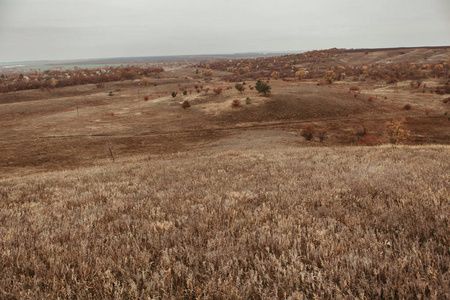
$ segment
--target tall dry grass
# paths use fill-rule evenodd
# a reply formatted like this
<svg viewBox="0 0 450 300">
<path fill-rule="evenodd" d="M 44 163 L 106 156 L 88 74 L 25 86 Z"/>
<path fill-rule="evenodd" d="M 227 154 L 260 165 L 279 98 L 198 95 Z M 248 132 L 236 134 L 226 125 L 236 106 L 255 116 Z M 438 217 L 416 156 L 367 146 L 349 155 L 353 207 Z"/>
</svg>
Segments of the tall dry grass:
<svg viewBox="0 0 450 300">
<path fill-rule="evenodd" d="M 426 298 L 443 299 L 449 297 L 450 176 L 449 147 L 318 148 L 254 150 L 197 156 L 192 154 L 99 167 L 0 180 L 0 298 L 9 299 L 63 298 L 82 299 L 113 298 L 117 299 L 154 298 L 216 299 L 387 298 Z"/>
</svg>

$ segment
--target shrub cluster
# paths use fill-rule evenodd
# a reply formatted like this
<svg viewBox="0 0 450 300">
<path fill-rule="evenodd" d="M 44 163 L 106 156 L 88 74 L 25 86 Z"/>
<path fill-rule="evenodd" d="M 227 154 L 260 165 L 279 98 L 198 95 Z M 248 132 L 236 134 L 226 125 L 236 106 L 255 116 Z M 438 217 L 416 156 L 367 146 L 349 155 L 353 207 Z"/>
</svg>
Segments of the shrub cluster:
<svg viewBox="0 0 450 300">
<path fill-rule="evenodd" d="M 213 91 L 216 95 L 220 95 L 223 91 L 223 89 L 221 88 L 214 88 Z"/>
<path fill-rule="evenodd" d="M 325 67 L 320 63 L 327 63 L 332 64 L 336 56 L 349 52 L 353 52 L 355 50 L 335 49 L 313 51 L 299 54 L 251 59 L 221 60 L 209 64 L 211 69 L 223 71 L 229 71 L 231 75 L 224 77 L 231 81 L 237 82 L 241 81 L 245 78 L 255 79 L 272 77 L 276 79 L 281 78 L 289 78 L 296 77 L 300 79 L 306 78 L 311 79 L 321 79 L 325 77 L 328 72 L 334 72 L 335 76 L 329 77 L 326 79 L 337 80 L 350 76 L 357 78 L 367 78 L 375 80 L 383 80 L 389 83 L 394 83 L 405 80 L 412 80 L 412 87 L 419 87 L 422 79 L 429 78 L 448 78 L 450 66 L 448 62 L 422 65 L 411 63 L 385 64 L 386 65 L 373 64 L 354 66 L 356 65 L 336 65 Z M 309 66 L 299 68 L 298 64 L 309 64 Z M 199 64 L 198 67 L 205 67 L 205 64 Z"/>
<path fill-rule="evenodd" d="M 105 82 L 140 79 L 145 85 L 149 82 L 145 76 L 153 76 L 165 71 L 161 68 L 132 66 L 128 67 L 115 67 L 114 66 L 97 69 L 83 69 L 77 68 L 73 70 L 47 70 L 41 73 L 36 72 L 27 74 L 13 75 L 0 77 L 0 91 L 5 93 L 22 90 L 33 89 L 49 89 L 68 86 L 73 86 L 87 84 L 97 84 L 97 88 L 103 88 Z"/>
<path fill-rule="evenodd" d="M 233 108 L 237 108 L 241 106 L 241 101 L 238 99 L 236 99 L 232 101 L 231 106 Z"/>
<path fill-rule="evenodd" d="M 303 136 L 306 140 L 311 141 L 315 132 L 315 129 L 314 125 L 306 125 L 301 128 L 301 136 Z"/>
<path fill-rule="evenodd" d="M 184 109 L 188 108 L 189 106 L 190 108 L 190 104 L 188 100 L 186 100 L 182 102 L 181 107 Z"/>
</svg>

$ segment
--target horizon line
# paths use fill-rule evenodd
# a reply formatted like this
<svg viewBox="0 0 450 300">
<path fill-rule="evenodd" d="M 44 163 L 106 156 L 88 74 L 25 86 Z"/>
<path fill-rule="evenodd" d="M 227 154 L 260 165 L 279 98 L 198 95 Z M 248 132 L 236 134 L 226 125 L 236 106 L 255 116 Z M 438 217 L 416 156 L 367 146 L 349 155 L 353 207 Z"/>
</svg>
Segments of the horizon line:
<svg viewBox="0 0 450 300">
<path fill-rule="evenodd" d="M 35 63 L 46 62 L 50 63 L 55 62 L 62 62 L 66 63 L 73 62 L 78 62 L 94 60 L 102 60 L 125 59 L 134 59 L 168 57 L 174 58 L 177 57 L 191 57 L 226 56 L 256 54 L 293 54 L 297 53 L 299 54 L 311 51 L 318 51 L 334 49 L 351 50 L 395 50 L 421 48 L 446 48 L 450 47 L 450 46 L 413 46 L 391 47 L 358 48 L 339 48 L 335 47 L 320 49 L 294 50 L 272 51 L 259 51 L 241 52 L 227 53 L 205 54 L 187 54 L 165 55 L 134 56 L 101 57 L 83 58 L 53 59 L 55 60 L 49 59 L 25 60 L 15 61 L 6 61 L 0 62 L 0 64 L 4 65 L 8 64 L 31 63 Z"/>
</svg>

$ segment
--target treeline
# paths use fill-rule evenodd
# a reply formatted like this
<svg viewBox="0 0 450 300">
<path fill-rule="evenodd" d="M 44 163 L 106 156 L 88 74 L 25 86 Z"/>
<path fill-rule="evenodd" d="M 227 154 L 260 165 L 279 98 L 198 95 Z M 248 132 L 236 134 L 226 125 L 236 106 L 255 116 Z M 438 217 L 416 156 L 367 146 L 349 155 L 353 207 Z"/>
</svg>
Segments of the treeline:
<svg viewBox="0 0 450 300">
<path fill-rule="evenodd" d="M 336 75 L 336 79 L 339 79 L 351 76 L 358 80 L 371 79 L 377 81 L 383 80 L 390 83 L 407 80 L 417 80 L 429 78 L 449 78 L 449 74 L 450 66 L 449 61 L 432 64 L 421 64 L 409 63 L 387 64 L 345 65 L 331 65 L 335 57 L 346 52 L 344 49 L 329 49 L 331 50 L 313 51 L 300 54 L 282 56 L 278 57 L 247 59 L 226 60 L 209 63 L 209 66 L 200 64 L 196 66 L 200 68 L 209 67 L 214 70 L 227 71 L 231 74 L 224 77 L 229 81 L 238 82 L 248 79 L 255 80 L 259 78 L 269 77 L 275 72 L 279 72 L 279 78 L 293 78 L 298 71 L 303 70 L 305 79 L 314 79 L 323 78 L 329 72 L 334 72 Z M 308 63 L 311 65 L 302 67 L 298 65 Z M 331 63 L 326 67 L 324 63 Z"/>
<path fill-rule="evenodd" d="M 100 87 L 105 83 L 115 81 L 140 79 L 149 76 L 154 76 L 164 71 L 164 69 L 159 67 L 143 67 L 139 66 L 115 67 L 110 67 L 91 69 L 83 69 L 77 68 L 73 70 L 47 70 L 43 72 L 37 72 L 25 74 L 13 75 L 0 75 L 0 92 L 7 93 L 21 90 L 34 89 L 48 89 L 69 86 L 73 86 L 87 84 L 96 84 Z"/>
</svg>

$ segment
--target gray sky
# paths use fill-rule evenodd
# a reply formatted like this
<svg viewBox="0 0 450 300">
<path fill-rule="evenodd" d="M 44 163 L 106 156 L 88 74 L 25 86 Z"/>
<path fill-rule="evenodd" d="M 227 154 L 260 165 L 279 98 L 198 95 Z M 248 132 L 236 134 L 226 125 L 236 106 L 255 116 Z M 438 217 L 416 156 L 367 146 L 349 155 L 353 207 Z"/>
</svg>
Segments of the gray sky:
<svg viewBox="0 0 450 300">
<path fill-rule="evenodd" d="M 230 0 L 19 0 L 0 0 L 0 62 L 32 60 L 43 60 L 195 54 L 212 54 L 266 51 L 305 50 L 333 48 L 365 48 L 411 46 L 450 46 L 450 0 Z"/>
</svg>

